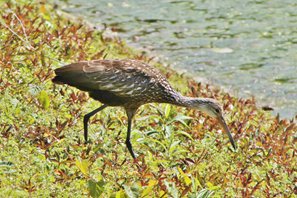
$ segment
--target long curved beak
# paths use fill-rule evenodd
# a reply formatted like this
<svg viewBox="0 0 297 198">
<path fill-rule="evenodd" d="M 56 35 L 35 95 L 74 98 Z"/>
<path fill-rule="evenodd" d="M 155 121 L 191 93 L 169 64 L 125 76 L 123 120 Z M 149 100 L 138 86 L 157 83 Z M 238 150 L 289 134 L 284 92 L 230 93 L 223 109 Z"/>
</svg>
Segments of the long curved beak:
<svg viewBox="0 0 297 198">
<path fill-rule="evenodd" d="M 234 140 L 228 127 L 222 115 L 221 114 L 218 118 L 218 120 L 221 125 L 223 129 L 227 134 L 232 145 L 235 151 L 236 149 L 236 145 Z"/>
</svg>

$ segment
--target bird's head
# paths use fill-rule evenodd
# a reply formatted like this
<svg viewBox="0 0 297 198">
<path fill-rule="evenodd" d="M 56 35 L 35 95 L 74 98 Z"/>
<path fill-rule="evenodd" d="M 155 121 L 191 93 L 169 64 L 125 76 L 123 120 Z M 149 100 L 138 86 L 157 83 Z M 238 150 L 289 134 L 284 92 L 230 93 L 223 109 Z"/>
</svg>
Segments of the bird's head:
<svg viewBox="0 0 297 198">
<path fill-rule="evenodd" d="M 223 111 L 220 104 L 217 100 L 209 98 L 196 98 L 198 99 L 194 99 L 193 104 L 194 102 L 193 107 L 203 112 L 209 116 L 217 119 L 223 115 Z"/>
<path fill-rule="evenodd" d="M 221 106 L 219 102 L 216 100 L 209 98 L 196 98 L 192 100 L 192 107 L 201 111 L 213 118 L 217 119 L 223 129 L 227 134 L 232 145 L 235 150 L 236 148 L 235 142 L 227 125 L 223 116 L 223 111 Z"/>
</svg>

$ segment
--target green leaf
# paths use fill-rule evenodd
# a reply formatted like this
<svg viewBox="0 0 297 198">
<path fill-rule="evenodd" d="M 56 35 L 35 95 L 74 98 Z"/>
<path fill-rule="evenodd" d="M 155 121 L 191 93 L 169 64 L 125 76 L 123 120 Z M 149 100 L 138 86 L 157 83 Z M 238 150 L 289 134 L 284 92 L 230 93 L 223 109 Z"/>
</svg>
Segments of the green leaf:
<svg viewBox="0 0 297 198">
<path fill-rule="evenodd" d="M 166 120 L 169 116 L 171 111 L 171 105 L 167 104 L 166 103 L 165 110 L 165 115 L 164 116 Z"/>
<path fill-rule="evenodd" d="M 100 197 L 100 196 L 104 191 L 105 182 L 102 180 L 101 180 L 97 182 L 90 179 L 88 182 L 88 187 L 90 195 L 95 198 Z"/>
<path fill-rule="evenodd" d="M 186 185 L 190 185 L 192 182 L 192 181 L 188 176 L 188 175 L 184 173 L 182 169 L 179 167 L 178 166 L 178 170 L 184 180 L 184 181 Z"/>
<path fill-rule="evenodd" d="M 197 198 L 208 198 L 212 196 L 213 192 L 213 191 L 206 189 L 204 189 L 200 191 L 199 192 L 197 196 Z"/>
<path fill-rule="evenodd" d="M 208 186 L 209 190 L 217 190 L 221 187 L 213 185 L 211 182 L 207 182 L 206 185 Z"/>
<path fill-rule="evenodd" d="M 159 132 L 155 130 L 150 131 L 146 132 L 146 135 L 149 136 L 154 134 L 158 134 Z"/>
<path fill-rule="evenodd" d="M 41 105 L 43 109 L 48 109 L 50 105 L 50 99 L 46 91 L 42 90 L 39 94 L 38 96 L 38 100 Z"/>
<path fill-rule="evenodd" d="M 178 198 L 179 196 L 178 189 L 176 187 L 175 183 L 171 182 L 164 181 L 164 183 L 166 187 L 167 190 L 173 198 Z"/>
<path fill-rule="evenodd" d="M 128 186 L 124 185 L 124 188 L 125 192 L 129 198 L 136 198 L 136 196 L 133 192 L 131 188 Z"/>
<path fill-rule="evenodd" d="M 168 124 L 172 123 L 173 122 L 177 122 L 175 121 L 181 122 L 184 126 L 188 127 L 187 122 L 186 124 L 185 120 L 189 120 L 194 118 L 187 116 L 179 114 L 180 115 L 175 116 L 172 120 L 167 123 Z"/>
<path fill-rule="evenodd" d="M 154 186 L 158 184 L 158 181 L 156 180 L 150 180 L 147 187 L 143 190 L 141 197 L 145 197 L 148 196 L 153 192 Z"/>
<path fill-rule="evenodd" d="M 83 174 L 88 175 L 89 170 L 89 166 L 90 164 L 88 160 L 84 159 L 84 160 L 79 159 L 77 160 L 76 161 L 76 165 L 80 170 Z"/>
<path fill-rule="evenodd" d="M 0 161 L 0 166 L 12 166 L 15 165 L 11 162 L 7 161 Z"/>
<path fill-rule="evenodd" d="M 124 193 L 123 189 L 120 189 L 117 193 L 116 191 L 116 195 L 115 198 L 125 198 L 125 191 Z"/>
<path fill-rule="evenodd" d="M 160 147 L 161 145 L 163 149 L 166 150 L 167 150 L 165 145 L 160 141 L 158 140 L 152 139 L 151 141 L 156 143 L 160 145 Z"/>
<path fill-rule="evenodd" d="M 169 153 L 171 153 L 176 150 L 177 146 L 179 145 L 181 141 L 179 140 L 172 142 L 172 144 L 171 144 L 169 149 Z"/>
<path fill-rule="evenodd" d="M 178 131 L 177 133 L 176 131 L 176 135 L 181 135 L 185 136 L 193 141 L 194 141 L 194 140 L 191 135 L 186 132 L 182 131 Z"/>
</svg>

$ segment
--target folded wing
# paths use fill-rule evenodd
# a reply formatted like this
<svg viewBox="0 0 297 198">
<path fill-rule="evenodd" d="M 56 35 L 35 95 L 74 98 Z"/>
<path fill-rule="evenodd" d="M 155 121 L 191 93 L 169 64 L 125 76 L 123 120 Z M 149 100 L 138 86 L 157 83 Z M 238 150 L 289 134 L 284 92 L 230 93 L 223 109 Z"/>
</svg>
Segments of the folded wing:
<svg viewBox="0 0 297 198">
<path fill-rule="evenodd" d="M 118 60 L 97 60 L 93 61 L 86 61 L 72 64 L 59 68 L 55 70 L 56 76 L 53 81 L 57 83 L 63 83 L 68 84 L 82 90 L 91 92 L 97 90 L 108 91 L 118 96 L 125 97 L 138 96 L 149 90 L 153 87 L 158 87 L 158 78 L 163 78 L 156 69 L 146 64 L 137 61 L 131 60 L 120 61 Z"/>
</svg>

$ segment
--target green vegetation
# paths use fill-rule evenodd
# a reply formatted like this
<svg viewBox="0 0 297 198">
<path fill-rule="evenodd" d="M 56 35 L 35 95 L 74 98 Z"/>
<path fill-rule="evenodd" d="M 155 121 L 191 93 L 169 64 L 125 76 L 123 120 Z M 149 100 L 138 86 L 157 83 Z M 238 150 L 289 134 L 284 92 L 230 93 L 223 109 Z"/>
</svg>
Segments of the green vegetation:
<svg viewBox="0 0 297 198">
<path fill-rule="evenodd" d="M 79 22 L 72 22 L 60 15 L 50 6 L 38 3 L 6 3 L 1 6 L 0 43 L 0 62 L 1 66 L 0 83 L 0 197 L 88 197 L 205 197 L 296 197 L 297 160 L 296 153 L 297 128 L 293 121 L 282 120 L 256 108 L 254 99 L 238 99 L 211 87 L 193 81 L 155 63 L 163 72 L 175 88 L 189 96 L 212 97 L 222 102 L 226 113 L 226 118 L 238 144 L 238 150 L 233 152 L 227 137 L 221 131 L 215 120 L 208 118 L 196 111 L 164 104 L 151 104 L 143 106 L 139 111 L 134 122 L 131 139 L 135 152 L 140 156 L 135 163 L 129 154 L 125 145 L 126 127 L 127 117 L 120 108 L 108 108 L 91 119 L 90 138 L 93 142 L 87 145 L 83 144 L 83 129 L 82 116 L 101 104 L 88 98 L 87 94 L 70 87 L 55 85 L 51 82 L 54 69 L 68 63 L 81 60 L 111 58 L 133 58 L 148 62 L 149 59 L 130 49 L 121 40 L 103 37 L 102 32 L 94 31 Z"/>
</svg>

